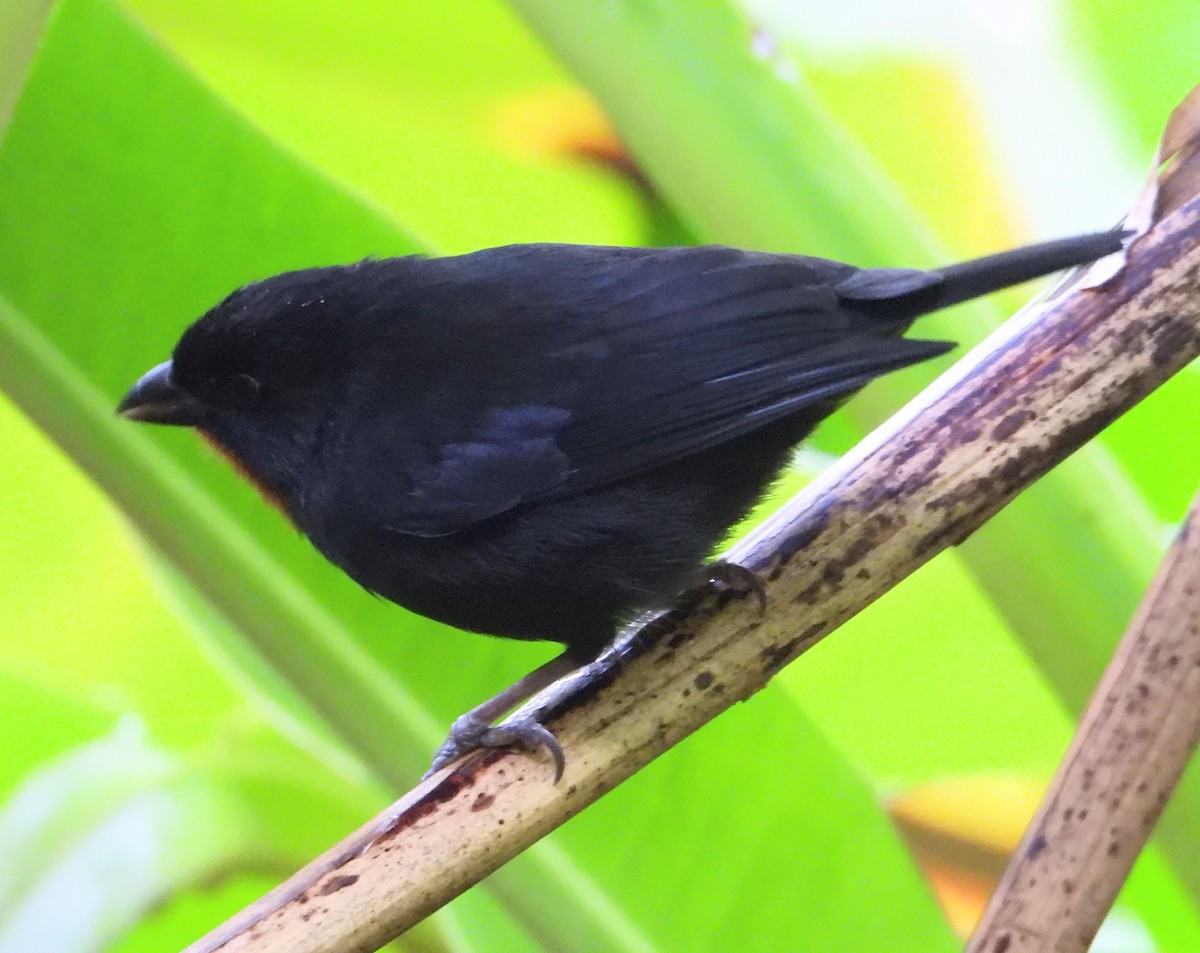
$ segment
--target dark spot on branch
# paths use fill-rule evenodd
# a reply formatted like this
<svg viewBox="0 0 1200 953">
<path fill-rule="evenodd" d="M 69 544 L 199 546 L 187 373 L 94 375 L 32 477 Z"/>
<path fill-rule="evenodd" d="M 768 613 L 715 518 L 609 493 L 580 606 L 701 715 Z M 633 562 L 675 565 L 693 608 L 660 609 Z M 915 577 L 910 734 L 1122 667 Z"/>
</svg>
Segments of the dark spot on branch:
<svg viewBox="0 0 1200 953">
<path fill-rule="evenodd" d="M 793 604 L 816 605 L 821 599 L 821 594 L 825 583 L 821 580 L 817 580 L 795 595 L 792 600 Z"/>
<path fill-rule="evenodd" d="M 1190 323 L 1176 319 L 1173 315 L 1165 315 L 1155 324 L 1159 325 L 1149 329 L 1158 339 L 1150 356 L 1152 362 L 1157 366 L 1169 366 L 1179 363 L 1180 355 L 1194 352 L 1196 348 L 1197 332 L 1195 327 Z"/>
<path fill-rule="evenodd" d="M 319 889 L 318 894 L 321 896 L 328 896 L 354 884 L 359 879 L 359 875 L 338 875 L 330 879 Z"/>
<path fill-rule="evenodd" d="M 967 481 L 962 485 L 949 492 L 928 500 L 924 505 L 927 510 L 949 510 L 964 504 L 973 505 L 978 501 L 990 499 L 993 495 L 992 480 L 984 476 Z"/>
<path fill-rule="evenodd" d="M 382 843 L 394 838 L 421 819 L 435 812 L 441 805 L 454 799 L 463 790 L 474 785 L 476 773 L 496 760 L 501 751 L 491 752 L 492 756 L 470 761 L 452 772 L 422 798 L 395 819 L 391 827 L 376 838 L 374 843 Z"/>
<path fill-rule="evenodd" d="M 1012 492 L 1011 488 L 1021 485 L 1024 481 L 1024 476 L 1026 468 L 1025 461 L 1025 454 L 1015 454 L 1004 459 L 997 469 L 997 474 L 1002 484 L 1002 490 L 1000 495 L 1007 496 Z"/>
<path fill-rule="evenodd" d="M 764 661 L 764 672 L 770 675 L 782 668 L 799 649 L 801 645 L 819 636 L 823 632 L 825 625 L 822 621 L 811 625 L 796 637 L 780 645 L 764 648 L 761 654 Z"/>
<path fill-rule="evenodd" d="M 473 813 L 485 810 L 491 806 L 495 801 L 495 795 L 487 792 L 481 792 L 472 804 L 470 809 Z"/>
<path fill-rule="evenodd" d="M 984 517 L 980 513 L 970 512 L 953 519 L 919 539 L 913 544 L 912 554 L 919 559 L 935 554 L 948 547 L 962 542 L 977 529 Z"/>
<path fill-rule="evenodd" d="M 1027 410 L 1017 410 L 1004 417 L 992 430 L 991 436 L 998 441 L 1003 441 L 1008 439 L 1028 421 L 1033 418 L 1033 414 Z"/>
</svg>

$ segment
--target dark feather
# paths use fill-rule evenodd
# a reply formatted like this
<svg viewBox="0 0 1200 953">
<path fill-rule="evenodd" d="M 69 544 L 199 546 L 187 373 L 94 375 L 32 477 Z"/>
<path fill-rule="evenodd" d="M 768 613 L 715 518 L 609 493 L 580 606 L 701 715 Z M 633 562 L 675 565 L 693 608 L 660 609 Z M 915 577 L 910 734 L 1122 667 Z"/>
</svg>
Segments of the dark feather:
<svg viewBox="0 0 1200 953">
<path fill-rule="evenodd" d="M 880 374 L 936 356 L 952 345 L 881 336 L 880 322 L 843 307 L 838 291 L 854 270 L 845 265 L 722 248 L 640 250 L 637 254 L 583 246 L 523 246 L 422 263 L 406 283 L 408 293 L 440 293 L 443 308 L 452 315 L 473 315 L 472 301 L 503 314 L 501 340 L 474 320 L 473 337 L 447 340 L 461 369 L 464 348 L 478 347 L 477 375 L 458 374 L 459 385 L 479 386 L 477 398 L 466 404 L 445 398 L 419 414 L 439 427 L 401 455 L 415 461 L 394 476 L 410 491 L 394 498 L 388 524 L 393 530 L 425 536 L 450 534 L 515 507 L 584 492 L 678 461 L 814 405 L 855 391 Z M 545 427 L 532 442 L 528 434 L 499 431 L 489 425 L 497 408 L 516 409 L 538 407 Z M 453 281 L 438 273 L 437 265 L 462 270 L 463 280 Z M 577 289 L 587 289 L 586 314 L 581 313 Z M 408 421 L 389 422 L 395 430 L 413 433 Z M 397 442 L 367 433 L 373 445 Z M 503 353 L 503 371 L 487 366 Z M 512 298 L 520 302 L 520 310 L 504 311 Z M 464 300 L 445 301 L 448 288 Z"/>
</svg>

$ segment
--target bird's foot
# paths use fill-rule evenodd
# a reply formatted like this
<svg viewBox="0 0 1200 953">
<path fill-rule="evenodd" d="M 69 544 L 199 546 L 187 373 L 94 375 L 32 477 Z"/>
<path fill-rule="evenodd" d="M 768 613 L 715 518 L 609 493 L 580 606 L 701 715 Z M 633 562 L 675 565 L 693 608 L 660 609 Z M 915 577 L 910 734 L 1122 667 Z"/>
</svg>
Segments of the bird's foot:
<svg viewBox="0 0 1200 953">
<path fill-rule="evenodd" d="M 519 711 L 499 724 L 493 724 L 507 712 L 578 668 L 579 663 L 568 653 L 564 652 L 520 679 L 508 688 L 462 715 L 452 725 L 449 737 L 439 748 L 426 778 L 460 757 L 480 748 L 496 748 L 513 747 L 533 752 L 543 748 L 550 754 L 555 766 L 555 783 L 561 778 L 565 765 L 563 750 L 555 735 L 536 719 L 534 714 Z"/>
<path fill-rule="evenodd" d="M 704 567 L 710 583 L 722 588 L 726 588 L 743 595 L 753 595 L 757 601 L 760 615 L 766 614 L 768 599 L 764 585 L 757 575 L 744 566 L 723 560 L 717 560 Z"/>
<path fill-rule="evenodd" d="M 498 725 L 493 725 L 479 717 L 473 711 L 460 716 L 452 725 L 449 736 L 436 753 L 426 778 L 466 754 L 482 748 L 516 748 L 527 751 L 546 750 L 553 761 L 555 769 L 555 784 L 561 779 L 565 768 L 565 757 L 560 743 L 552 732 L 532 717 L 513 717 Z"/>
</svg>

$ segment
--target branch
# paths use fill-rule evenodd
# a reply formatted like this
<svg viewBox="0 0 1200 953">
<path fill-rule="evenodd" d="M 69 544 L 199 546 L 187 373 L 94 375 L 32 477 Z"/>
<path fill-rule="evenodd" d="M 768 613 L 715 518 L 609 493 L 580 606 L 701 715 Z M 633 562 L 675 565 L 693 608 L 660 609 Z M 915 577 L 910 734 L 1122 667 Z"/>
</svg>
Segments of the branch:
<svg viewBox="0 0 1200 953">
<path fill-rule="evenodd" d="M 476 752 L 417 787 L 380 816 L 186 952 L 236 951 L 304 953 L 373 950 L 444 905 L 725 709 L 759 691 L 776 672 L 943 549 L 960 542 L 1021 491 L 1200 354 L 1200 196 L 1180 193 L 1178 170 L 1195 169 L 1180 153 L 1151 197 L 1157 223 L 1134 242 L 1122 266 L 1100 287 L 1088 287 L 1078 273 L 1052 297 L 1017 316 L 727 556 L 763 577 L 772 605 L 760 618 L 752 601 L 732 592 L 702 595 L 646 624 L 623 650 L 594 663 L 603 677 L 598 686 L 569 678 L 537 700 L 537 706 L 567 751 L 566 775 L 555 786 L 552 765 L 542 756 L 498 751 Z"/>
<path fill-rule="evenodd" d="M 1103 677 L 1035 819 L 1031 823 L 968 946 L 968 953 L 1054 950 L 1058 953 L 1086 953 L 1200 739 L 1200 494 Z"/>
</svg>

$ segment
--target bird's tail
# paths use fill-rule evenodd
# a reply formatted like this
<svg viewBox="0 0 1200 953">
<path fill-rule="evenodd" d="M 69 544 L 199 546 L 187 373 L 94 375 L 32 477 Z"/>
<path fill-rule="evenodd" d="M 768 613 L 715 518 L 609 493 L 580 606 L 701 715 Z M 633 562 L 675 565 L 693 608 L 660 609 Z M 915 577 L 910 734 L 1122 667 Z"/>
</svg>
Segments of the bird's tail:
<svg viewBox="0 0 1200 953">
<path fill-rule="evenodd" d="M 1129 233 L 1118 231 L 1108 231 L 1030 245 L 939 269 L 933 273 L 941 277 L 935 304 L 923 310 L 937 310 L 1070 267 L 1087 263 L 1119 251 Z"/>
</svg>

